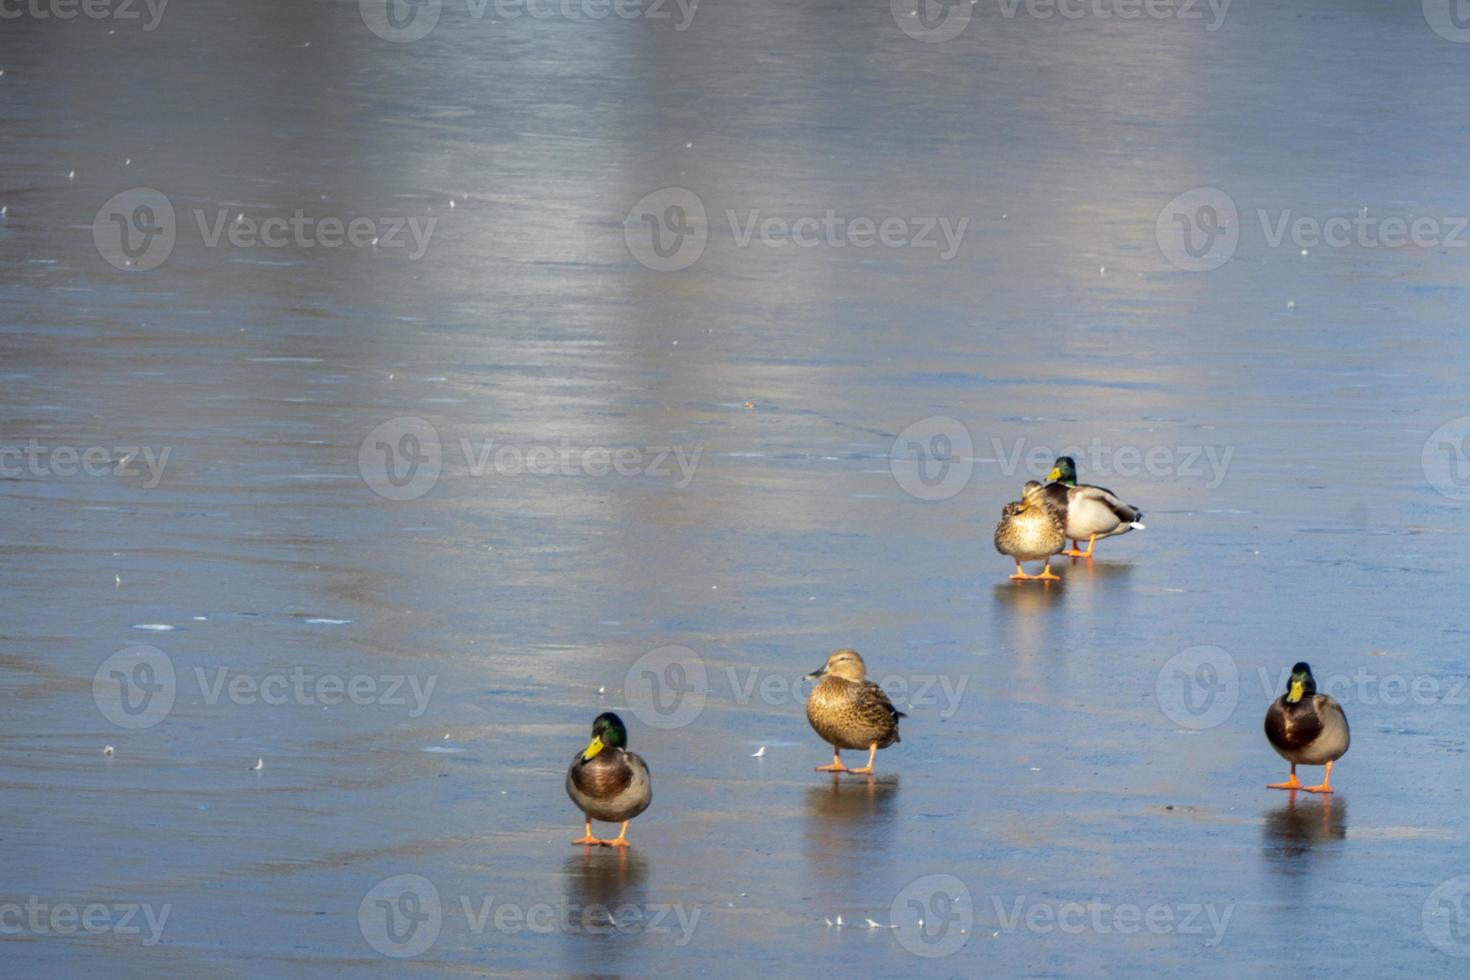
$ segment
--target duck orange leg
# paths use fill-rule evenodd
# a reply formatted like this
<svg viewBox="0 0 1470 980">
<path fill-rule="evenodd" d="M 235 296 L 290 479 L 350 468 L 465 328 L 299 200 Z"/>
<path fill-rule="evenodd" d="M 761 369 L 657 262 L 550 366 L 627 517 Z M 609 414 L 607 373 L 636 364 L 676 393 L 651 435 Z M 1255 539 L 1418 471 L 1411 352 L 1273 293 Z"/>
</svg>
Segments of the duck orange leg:
<svg viewBox="0 0 1470 980">
<path fill-rule="evenodd" d="M 1268 784 L 1268 788 L 1273 788 L 1287 790 L 1296 790 L 1302 788 L 1301 784 L 1296 774 L 1296 764 L 1293 763 L 1288 781 L 1279 783 Z"/>
<path fill-rule="evenodd" d="M 1049 558 L 1042 572 L 1037 575 L 1030 575 L 1025 573 L 1019 562 L 1017 563 L 1016 572 L 1009 577 L 1010 580 L 1029 581 L 1033 580 L 1046 581 L 1060 581 L 1060 577 L 1051 572 Z"/>
<path fill-rule="evenodd" d="M 584 836 L 573 841 L 573 845 L 580 844 L 598 844 L 603 843 L 591 833 L 590 818 L 586 818 Z"/>
<path fill-rule="evenodd" d="M 600 845 L 618 848 L 626 848 L 630 846 L 630 842 L 626 838 L 626 832 L 630 821 L 623 821 L 618 837 L 614 839 L 598 841 Z"/>
<path fill-rule="evenodd" d="M 1316 786 L 1302 788 L 1306 791 L 1315 793 L 1330 794 L 1334 791 L 1330 785 L 1330 775 L 1332 770 L 1333 762 L 1330 761 L 1326 763 L 1323 782 Z"/>
<path fill-rule="evenodd" d="M 877 742 L 870 745 L 870 752 L 868 761 L 865 766 L 859 768 L 848 770 L 854 774 L 869 774 L 873 773 L 873 764 L 877 748 Z"/>
<path fill-rule="evenodd" d="M 1079 542 L 1074 539 L 1072 548 L 1063 553 L 1069 557 L 1088 558 L 1092 557 L 1096 539 L 1096 534 L 1090 536 L 1088 548 L 1086 552 L 1080 551 Z"/>
<path fill-rule="evenodd" d="M 834 756 L 832 765 L 816 767 L 815 771 L 822 772 L 840 772 L 847 771 L 847 767 L 841 764 L 838 750 L 834 745 Z"/>
</svg>

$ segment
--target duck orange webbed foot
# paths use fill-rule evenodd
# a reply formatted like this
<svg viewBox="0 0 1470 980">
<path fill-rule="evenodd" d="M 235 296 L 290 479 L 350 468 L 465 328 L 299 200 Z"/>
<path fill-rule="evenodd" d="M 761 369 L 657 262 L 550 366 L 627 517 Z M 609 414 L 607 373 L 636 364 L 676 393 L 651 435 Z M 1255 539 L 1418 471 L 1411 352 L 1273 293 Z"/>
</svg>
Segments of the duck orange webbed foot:
<svg viewBox="0 0 1470 980">
<path fill-rule="evenodd" d="M 1303 788 L 1295 772 L 1296 767 L 1293 763 L 1288 781 L 1280 783 L 1267 784 L 1267 788 L 1271 788 L 1287 790 L 1297 790 Z"/>
<path fill-rule="evenodd" d="M 1314 793 L 1327 794 L 1333 793 L 1333 789 L 1330 785 L 1330 778 L 1332 767 L 1332 762 L 1328 762 L 1325 768 L 1324 779 L 1322 783 L 1316 786 L 1308 787 L 1302 787 L 1305 791 Z"/>
<path fill-rule="evenodd" d="M 873 766 L 877 748 L 877 744 L 870 745 L 870 753 L 869 758 L 865 766 L 858 768 L 847 770 L 853 774 L 872 774 L 874 770 Z"/>
<path fill-rule="evenodd" d="M 848 771 L 847 767 L 840 762 L 840 758 L 838 752 L 834 749 L 834 756 L 832 764 L 824 766 L 815 767 L 815 771 L 822 772 L 843 772 Z"/>
<path fill-rule="evenodd" d="M 593 845 L 603 843 L 592 834 L 590 824 L 590 819 L 586 824 L 583 837 L 574 840 L 571 844 L 578 845 Z"/>
<path fill-rule="evenodd" d="M 1072 548 L 1062 553 L 1066 556 L 1076 558 L 1092 558 L 1096 539 L 1095 534 L 1090 538 L 1087 551 L 1080 551 L 1079 542 L 1073 539 Z"/>
</svg>

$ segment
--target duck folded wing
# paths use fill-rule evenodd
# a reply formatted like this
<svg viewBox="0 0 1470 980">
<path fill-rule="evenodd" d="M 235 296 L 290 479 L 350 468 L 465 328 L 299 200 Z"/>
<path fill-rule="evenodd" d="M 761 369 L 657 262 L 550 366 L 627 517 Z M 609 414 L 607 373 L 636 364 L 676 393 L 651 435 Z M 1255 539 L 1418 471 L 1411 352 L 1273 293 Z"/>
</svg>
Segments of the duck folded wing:
<svg viewBox="0 0 1470 980">
<path fill-rule="evenodd" d="M 1113 514 L 1121 524 L 1134 524 L 1142 518 L 1141 511 L 1123 502 L 1107 489 L 1094 486 L 1079 486 L 1071 489 L 1070 495 L 1072 506 L 1092 507 L 1096 506 L 1105 508 Z"/>
<path fill-rule="evenodd" d="M 879 685 L 870 681 L 864 681 L 855 692 L 854 705 L 864 718 L 876 724 L 889 724 L 908 716 L 895 708 L 886 694 Z"/>
</svg>

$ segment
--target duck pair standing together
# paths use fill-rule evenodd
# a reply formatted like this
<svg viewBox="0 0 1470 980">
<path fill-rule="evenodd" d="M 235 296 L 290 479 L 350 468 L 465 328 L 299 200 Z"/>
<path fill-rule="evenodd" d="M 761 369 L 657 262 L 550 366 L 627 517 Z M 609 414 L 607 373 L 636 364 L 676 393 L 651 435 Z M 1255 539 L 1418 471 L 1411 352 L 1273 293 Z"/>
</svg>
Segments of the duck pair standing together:
<svg viewBox="0 0 1470 980">
<path fill-rule="evenodd" d="M 1012 580 L 1058 581 L 1050 567 L 1050 556 L 1060 553 L 1073 557 L 1092 558 L 1096 539 L 1124 534 L 1133 529 L 1144 529 L 1141 511 L 1124 503 L 1106 488 L 1078 484 L 1074 459 L 1065 456 L 1057 459 L 1044 484 L 1032 480 L 1024 484 L 1022 500 L 1006 504 L 995 532 L 994 544 L 998 552 L 1012 557 L 1017 566 Z M 1038 575 L 1028 575 L 1021 566 L 1026 561 L 1045 561 L 1043 571 Z M 1080 540 L 1088 539 L 1087 551 L 1081 551 Z M 1069 537 L 1073 541 L 1071 550 L 1063 550 Z"/>
<path fill-rule="evenodd" d="M 875 752 L 899 741 L 898 722 L 907 715 L 897 710 L 879 685 L 867 679 L 864 659 L 852 648 L 835 651 L 822 667 L 806 677 L 818 681 L 807 700 L 806 715 L 814 730 L 833 748 L 833 763 L 817 767 L 817 771 L 872 774 Z M 606 711 L 594 720 L 590 743 L 573 760 L 565 778 L 568 795 L 584 814 L 585 832 L 574 844 L 628 847 L 626 835 L 629 822 L 647 809 L 651 801 L 651 775 L 645 760 L 627 749 L 627 728 L 617 714 Z M 601 840 L 592 834 L 591 821 L 622 823 L 617 839 Z M 866 766 L 850 769 L 839 760 L 841 749 L 869 751 Z"/>
</svg>

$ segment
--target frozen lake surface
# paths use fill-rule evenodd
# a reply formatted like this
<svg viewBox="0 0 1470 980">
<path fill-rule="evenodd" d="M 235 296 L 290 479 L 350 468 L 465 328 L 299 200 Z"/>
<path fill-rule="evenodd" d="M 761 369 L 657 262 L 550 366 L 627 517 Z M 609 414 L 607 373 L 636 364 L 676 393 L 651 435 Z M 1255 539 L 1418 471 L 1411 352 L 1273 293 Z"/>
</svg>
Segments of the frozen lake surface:
<svg viewBox="0 0 1470 980">
<path fill-rule="evenodd" d="M 0 631 L 0 972 L 7 976 L 651 975 L 1240 976 L 1289 968 L 1357 976 L 1452 975 L 1469 954 L 1466 559 L 1469 110 L 1458 96 L 1470 51 L 1434 6 L 1252 0 L 1132 19 L 997 2 L 921 12 L 872 2 L 719 0 L 618 10 L 440 3 L 386 21 L 358 3 L 206 0 L 124 18 L 23 16 L 0 23 Z M 1069 447 L 1089 477 L 1143 509 L 1148 529 L 1099 544 L 1095 562 L 1057 561 L 1060 584 L 1014 584 L 990 540 L 1001 506 Z M 857 647 L 909 716 L 871 779 L 813 773 L 828 758 L 804 719 L 802 678 L 838 646 Z M 562 775 L 598 711 L 619 710 L 654 774 L 654 805 L 630 827 L 631 851 L 584 850 Z M 1265 789 L 1287 773 L 1260 728 L 1292 662 L 1305 659 L 1345 706 L 1355 738 L 1327 800 Z"/>
</svg>

